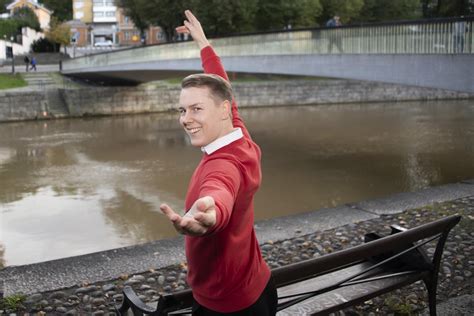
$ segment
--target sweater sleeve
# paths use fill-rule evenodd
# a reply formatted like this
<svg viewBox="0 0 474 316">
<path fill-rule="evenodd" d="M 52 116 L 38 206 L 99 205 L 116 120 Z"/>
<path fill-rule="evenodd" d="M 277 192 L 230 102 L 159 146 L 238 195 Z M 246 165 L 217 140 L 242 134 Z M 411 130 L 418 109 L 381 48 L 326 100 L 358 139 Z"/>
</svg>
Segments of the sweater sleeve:
<svg viewBox="0 0 474 316">
<path fill-rule="evenodd" d="M 201 50 L 201 59 L 203 68 L 205 73 L 214 74 L 218 75 L 230 82 L 226 72 L 219 57 L 215 52 L 212 46 L 207 46 Z M 232 110 L 233 126 L 241 128 L 243 133 L 246 137 L 251 138 L 249 133 L 245 126 L 245 125 L 239 114 L 237 104 L 234 97 L 232 103 Z"/>
<path fill-rule="evenodd" d="M 241 177 L 239 170 L 231 161 L 219 159 L 207 161 L 202 174 L 202 181 L 200 187 L 199 197 L 210 196 L 214 199 L 216 207 L 216 224 L 209 230 L 207 234 L 211 234 L 220 231 L 226 227 L 230 220 L 236 197 L 240 187 Z"/>
</svg>

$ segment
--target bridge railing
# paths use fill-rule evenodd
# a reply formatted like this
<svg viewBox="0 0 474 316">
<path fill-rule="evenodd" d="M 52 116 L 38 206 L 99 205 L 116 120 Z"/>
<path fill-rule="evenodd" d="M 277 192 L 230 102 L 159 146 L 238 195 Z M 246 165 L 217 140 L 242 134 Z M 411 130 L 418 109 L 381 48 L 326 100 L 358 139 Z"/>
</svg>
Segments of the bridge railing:
<svg viewBox="0 0 474 316">
<path fill-rule="evenodd" d="M 319 28 L 243 35 L 211 39 L 211 43 L 218 51 L 221 56 L 282 55 L 307 54 L 474 54 L 474 17 L 442 19 L 361 25 L 344 26 L 333 28 Z M 199 58 L 199 53 L 195 44 L 191 42 L 179 42 L 181 43 L 164 44 L 117 51 L 82 57 L 66 61 L 63 65 L 63 70 L 72 70 L 82 68 L 110 66 L 123 64 L 152 62 L 161 60 Z"/>
</svg>

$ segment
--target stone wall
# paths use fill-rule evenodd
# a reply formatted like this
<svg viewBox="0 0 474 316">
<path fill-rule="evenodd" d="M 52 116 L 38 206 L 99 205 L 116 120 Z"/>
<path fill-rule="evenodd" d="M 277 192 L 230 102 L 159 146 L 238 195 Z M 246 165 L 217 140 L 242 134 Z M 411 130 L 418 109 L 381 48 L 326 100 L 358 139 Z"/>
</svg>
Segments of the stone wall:
<svg viewBox="0 0 474 316">
<path fill-rule="evenodd" d="M 47 108 L 47 97 L 46 93 L 38 91 L 32 92 L 0 92 L 0 121 L 12 121 L 25 120 L 38 119 L 42 117 Z"/>
<path fill-rule="evenodd" d="M 180 89 L 179 85 L 160 84 L 148 84 L 136 87 L 90 87 L 78 89 L 65 89 L 29 92 L 0 92 L 0 121 L 10 121 L 60 117 L 73 117 L 82 116 L 131 114 L 169 111 L 175 107 L 178 101 Z M 237 100 L 241 107 L 324 104 L 333 103 L 398 101 L 421 100 L 456 99 L 473 98 L 472 94 L 436 89 L 424 88 L 391 84 L 344 80 L 294 80 L 292 81 L 279 81 L 235 83 L 234 87 Z"/>
</svg>

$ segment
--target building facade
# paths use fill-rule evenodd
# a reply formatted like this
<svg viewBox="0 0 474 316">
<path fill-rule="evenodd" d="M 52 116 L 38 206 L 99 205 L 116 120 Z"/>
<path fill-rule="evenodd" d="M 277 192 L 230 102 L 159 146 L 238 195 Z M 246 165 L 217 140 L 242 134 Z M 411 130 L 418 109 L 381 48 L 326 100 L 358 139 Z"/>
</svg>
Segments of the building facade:
<svg viewBox="0 0 474 316">
<path fill-rule="evenodd" d="M 28 7 L 34 12 L 38 19 L 40 26 L 43 30 L 48 30 L 51 18 L 52 12 L 42 5 L 37 2 L 37 0 L 16 0 L 11 3 L 7 6 L 7 10 L 12 14 L 14 10 L 23 7 Z"/>
<path fill-rule="evenodd" d="M 123 14 L 123 10 L 115 6 L 114 0 L 73 0 L 73 15 L 74 21 L 70 21 L 71 30 L 77 46 L 95 45 L 97 43 L 110 41 L 113 45 L 120 46 L 140 45 L 143 41 L 140 37 L 140 32 L 135 26 L 129 17 Z M 163 38 L 161 28 L 157 27 L 150 27 L 145 33 L 144 44 L 153 44 L 162 42 Z M 80 22 L 88 26 L 79 28 Z M 82 40 L 87 37 L 86 41 Z"/>
</svg>

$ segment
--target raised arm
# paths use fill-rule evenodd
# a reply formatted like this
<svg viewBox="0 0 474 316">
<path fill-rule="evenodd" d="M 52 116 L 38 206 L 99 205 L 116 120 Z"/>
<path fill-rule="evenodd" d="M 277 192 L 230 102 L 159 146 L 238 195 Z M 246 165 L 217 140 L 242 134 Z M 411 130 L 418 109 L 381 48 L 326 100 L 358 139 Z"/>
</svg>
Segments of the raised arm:
<svg viewBox="0 0 474 316">
<path fill-rule="evenodd" d="M 219 57 L 215 52 L 209 42 L 198 19 L 193 15 L 191 11 L 187 10 L 185 12 L 187 20 L 184 21 L 184 25 L 176 28 L 176 32 L 190 34 L 200 49 L 202 64 L 205 73 L 215 74 L 220 76 L 228 81 L 230 81 Z M 232 115 L 234 127 L 240 127 L 245 135 L 250 138 L 250 135 L 247 130 L 243 121 L 240 117 L 235 99 L 232 99 Z"/>
</svg>

